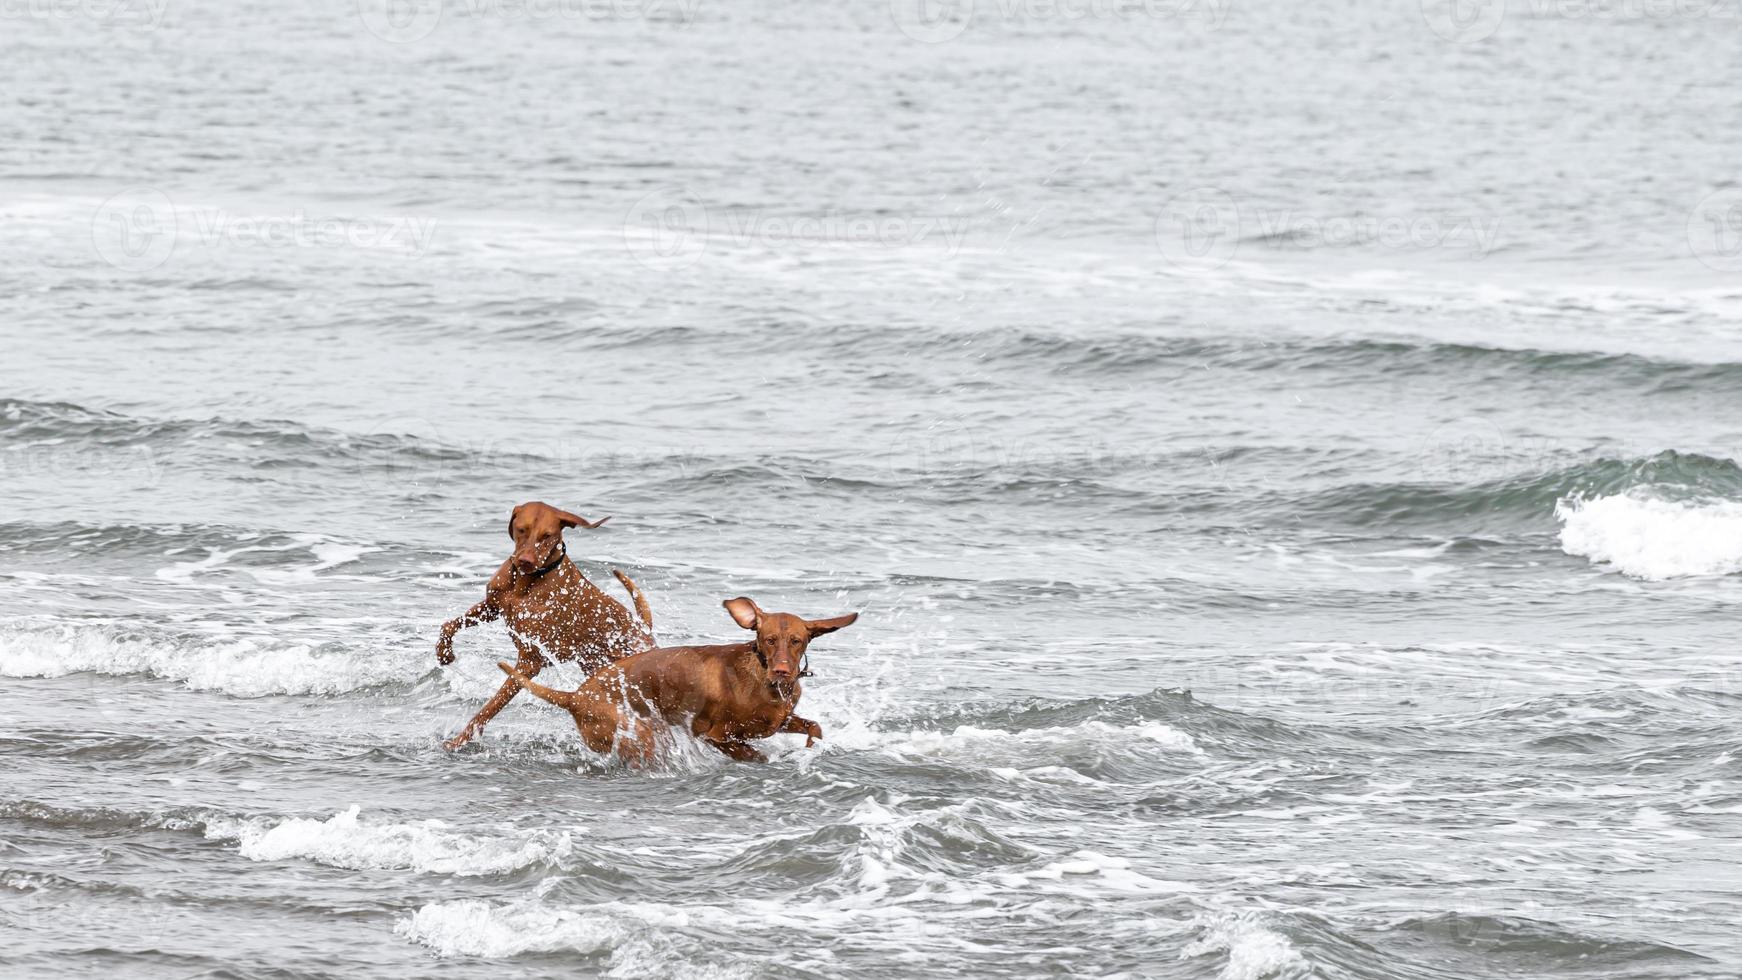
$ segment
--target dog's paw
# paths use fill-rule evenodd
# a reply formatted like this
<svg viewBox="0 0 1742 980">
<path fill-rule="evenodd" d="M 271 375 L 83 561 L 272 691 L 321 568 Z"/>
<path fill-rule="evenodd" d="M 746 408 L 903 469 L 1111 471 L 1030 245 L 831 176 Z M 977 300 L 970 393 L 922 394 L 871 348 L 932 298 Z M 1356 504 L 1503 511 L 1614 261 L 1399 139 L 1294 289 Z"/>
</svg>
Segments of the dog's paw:
<svg viewBox="0 0 1742 980">
<path fill-rule="evenodd" d="M 820 725 L 814 722 L 810 722 L 806 734 L 807 737 L 805 745 L 806 748 L 812 747 L 819 740 L 823 738 L 823 731 Z"/>
<path fill-rule="evenodd" d="M 454 663 L 456 658 L 452 648 L 452 642 L 444 639 L 438 642 L 435 653 L 439 666 L 448 666 Z"/>
</svg>

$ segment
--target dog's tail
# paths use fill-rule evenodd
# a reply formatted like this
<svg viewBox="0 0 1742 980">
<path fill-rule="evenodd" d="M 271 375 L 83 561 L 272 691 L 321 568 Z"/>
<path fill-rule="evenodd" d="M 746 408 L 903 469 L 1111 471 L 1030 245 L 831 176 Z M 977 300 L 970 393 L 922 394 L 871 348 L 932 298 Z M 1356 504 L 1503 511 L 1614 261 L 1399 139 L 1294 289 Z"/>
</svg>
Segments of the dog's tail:
<svg viewBox="0 0 1742 980">
<path fill-rule="evenodd" d="M 573 710 L 580 700 L 574 692 L 559 691 L 545 686 L 534 681 L 513 665 L 506 662 L 499 662 L 498 667 L 517 681 L 521 687 L 537 697 L 567 710 Z"/>
<path fill-rule="evenodd" d="M 653 620 L 648 602 L 634 581 L 623 571 L 614 569 L 613 574 L 624 587 L 631 597 L 637 614 L 650 632 L 653 627 Z"/>
</svg>

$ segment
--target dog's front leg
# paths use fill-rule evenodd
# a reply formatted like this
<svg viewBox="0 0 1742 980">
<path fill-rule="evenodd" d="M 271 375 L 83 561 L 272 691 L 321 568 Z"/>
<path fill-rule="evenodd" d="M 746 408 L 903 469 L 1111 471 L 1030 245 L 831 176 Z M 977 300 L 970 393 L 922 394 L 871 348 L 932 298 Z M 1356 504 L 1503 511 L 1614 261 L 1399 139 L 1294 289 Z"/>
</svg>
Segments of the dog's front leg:
<svg viewBox="0 0 1742 980">
<path fill-rule="evenodd" d="M 784 733 L 804 734 L 807 738 L 806 747 L 812 747 L 816 741 L 823 738 L 823 730 L 816 722 L 791 714 L 778 731 Z"/>
<path fill-rule="evenodd" d="M 498 714 L 521 690 L 520 681 L 510 676 L 457 736 L 443 743 L 443 747 L 449 751 L 456 750 L 481 733 L 486 724 Z M 536 676 L 547 663 L 541 658 L 528 658 L 523 655 L 517 666 L 520 673 L 528 679 Z"/>
<path fill-rule="evenodd" d="M 438 663 L 443 666 L 451 665 L 454 661 L 453 644 L 455 635 L 462 629 L 497 619 L 501 613 L 500 609 L 491 597 L 487 597 L 468 609 L 464 614 L 443 624 L 440 631 L 436 651 Z"/>
</svg>

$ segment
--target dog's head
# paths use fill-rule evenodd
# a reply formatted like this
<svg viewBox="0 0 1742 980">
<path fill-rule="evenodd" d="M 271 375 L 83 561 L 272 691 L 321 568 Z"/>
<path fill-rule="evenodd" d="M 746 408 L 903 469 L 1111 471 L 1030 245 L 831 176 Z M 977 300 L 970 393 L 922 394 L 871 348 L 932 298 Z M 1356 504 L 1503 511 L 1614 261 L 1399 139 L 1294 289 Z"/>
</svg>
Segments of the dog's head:
<svg viewBox="0 0 1742 980">
<path fill-rule="evenodd" d="M 790 613 L 765 613 L 748 597 L 739 597 L 723 601 L 723 605 L 739 626 L 756 631 L 754 646 L 763 664 L 768 682 L 783 694 L 788 693 L 800 673 L 803 656 L 810 641 L 816 637 L 846 627 L 856 621 L 858 614 L 854 613 L 822 620 L 808 620 Z"/>
<path fill-rule="evenodd" d="M 532 571 L 549 566 L 556 559 L 563 542 L 562 533 L 564 529 L 574 527 L 595 528 L 606 522 L 609 517 L 591 523 L 569 512 L 536 501 L 522 504 L 512 510 L 509 525 L 509 534 L 515 545 L 513 560 L 516 567 L 523 571 Z"/>
</svg>

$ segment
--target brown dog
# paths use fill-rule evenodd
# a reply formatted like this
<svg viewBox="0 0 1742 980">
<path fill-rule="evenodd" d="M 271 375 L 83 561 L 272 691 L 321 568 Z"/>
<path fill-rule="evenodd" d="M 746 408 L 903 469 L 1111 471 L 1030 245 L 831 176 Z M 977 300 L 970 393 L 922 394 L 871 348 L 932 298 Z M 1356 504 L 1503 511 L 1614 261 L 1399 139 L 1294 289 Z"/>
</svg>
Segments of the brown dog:
<svg viewBox="0 0 1742 980">
<path fill-rule="evenodd" d="M 684 727 L 737 761 L 765 761 L 764 755 L 747 743 L 781 732 L 807 735 L 807 747 L 823 736 L 820 726 L 793 713 L 800 697 L 803 656 L 810 640 L 854 623 L 857 613 L 821 620 L 807 620 L 788 613 L 763 613 L 752 600 L 740 596 L 722 603 L 740 627 L 756 630 L 754 641 L 727 645 L 654 648 L 601 669 L 573 692 L 556 691 L 532 681 L 528 675 L 505 662 L 499 665 L 513 680 L 540 698 L 570 711 L 588 748 L 601 754 L 615 750 L 630 762 L 645 765 L 654 760 L 656 728 L 649 721 Z"/>
<path fill-rule="evenodd" d="M 568 559 L 562 533 L 566 527 L 596 528 L 610 518 L 592 522 L 541 502 L 529 502 L 513 509 L 508 529 L 516 550 L 488 582 L 485 599 L 442 626 L 435 655 L 443 666 L 453 663 L 452 641 L 459 630 L 502 617 L 519 652 L 518 670 L 526 677 L 535 676 L 552 660 L 579 662 L 589 673 L 611 662 L 651 648 L 654 644 L 651 614 L 645 598 L 627 574 L 613 571 L 633 600 L 639 622 L 620 604 L 597 587 Z M 453 751 L 471 739 L 518 693 L 519 683 L 511 677 L 455 737 L 443 745 Z"/>
</svg>

